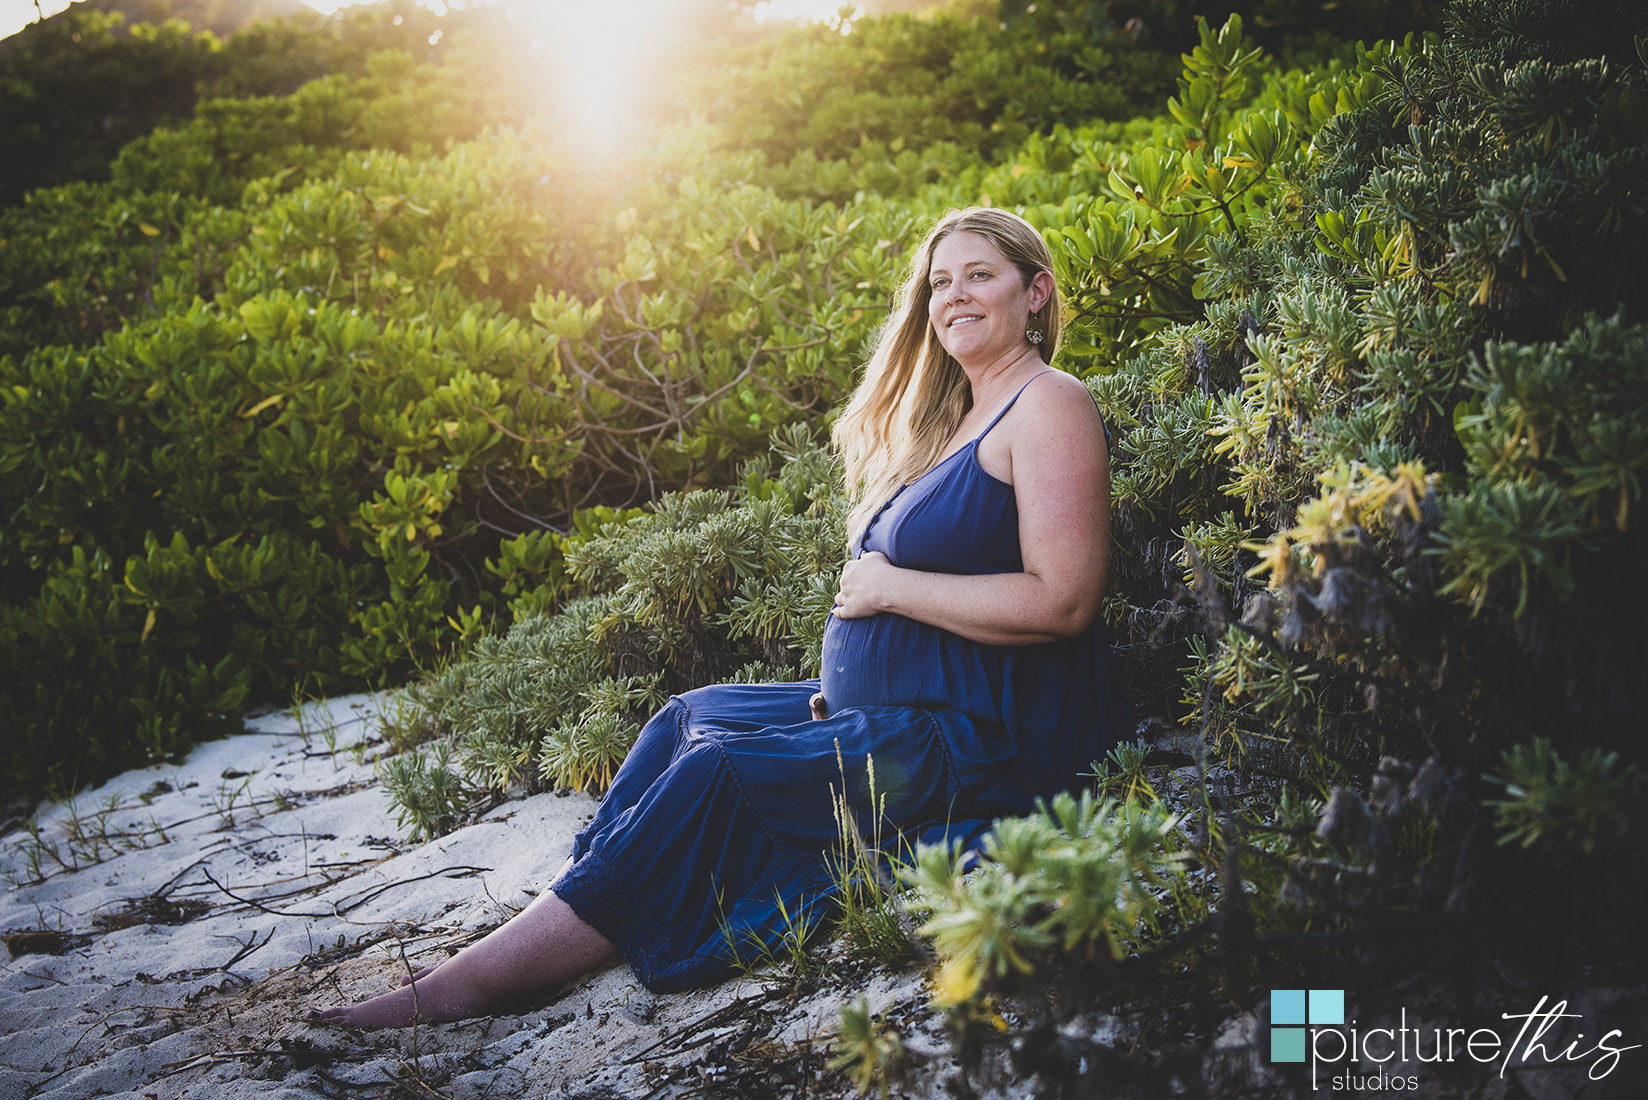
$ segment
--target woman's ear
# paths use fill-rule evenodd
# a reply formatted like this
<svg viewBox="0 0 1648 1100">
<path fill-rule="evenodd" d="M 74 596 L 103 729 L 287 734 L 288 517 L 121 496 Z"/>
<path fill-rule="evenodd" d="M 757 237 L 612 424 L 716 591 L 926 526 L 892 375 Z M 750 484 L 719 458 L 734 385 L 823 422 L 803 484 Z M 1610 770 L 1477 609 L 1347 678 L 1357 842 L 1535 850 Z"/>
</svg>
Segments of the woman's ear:
<svg viewBox="0 0 1648 1100">
<path fill-rule="evenodd" d="M 1056 284 L 1052 275 L 1045 271 L 1038 271 L 1032 280 L 1029 288 L 1032 308 L 1032 313 L 1038 312 L 1046 306 L 1053 296 Z"/>
</svg>

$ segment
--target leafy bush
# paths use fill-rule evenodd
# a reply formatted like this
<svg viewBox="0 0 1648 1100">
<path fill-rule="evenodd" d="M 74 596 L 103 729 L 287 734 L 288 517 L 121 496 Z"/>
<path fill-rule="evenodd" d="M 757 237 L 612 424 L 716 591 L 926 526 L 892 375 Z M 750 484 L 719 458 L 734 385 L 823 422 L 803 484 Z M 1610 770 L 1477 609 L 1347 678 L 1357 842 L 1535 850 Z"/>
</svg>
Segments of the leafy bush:
<svg viewBox="0 0 1648 1100">
<path fill-rule="evenodd" d="M 453 44 L 482 32 L 489 19 L 481 12 L 452 12 L 440 17 L 415 3 L 387 3 L 355 7 L 327 20 L 314 13 L 237 25 L 268 13 L 257 4 L 217 5 L 212 27 L 188 26 L 201 6 L 162 0 L 145 0 L 115 12 L 86 11 L 76 7 L 26 27 L 0 45 L 8 92 L 0 102 L 0 130 L 8 135 L 12 154 L 0 170 L 0 207 L 13 205 L 31 190 L 74 182 L 102 182 L 124 146 L 157 128 L 185 121 L 201 99 L 289 95 L 308 81 L 329 75 L 362 76 L 372 53 L 396 49 L 431 61 L 453 52 Z"/>
<path fill-rule="evenodd" d="M 942 12 L 924 17 L 898 13 L 859 21 L 845 38 L 824 23 L 788 35 L 778 43 L 757 43 L 703 71 L 702 84 L 691 84 L 685 98 L 696 105 L 708 104 L 705 116 L 778 164 L 800 156 L 826 161 L 850 160 L 860 165 L 896 158 L 902 151 L 948 144 L 991 158 L 1056 124 L 1129 117 L 1153 106 L 1170 87 L 1175 66 L 1170 55 L 1142 48 L 1118 20 L 1053 27 L 952 16 Z"/>
<path fill-rule="evenodd" d="M 1131 605 L 1113 614 L 1137 684 L 1159 684 L 1204 749 L 1251 779 L 1250 811 L 1209 825 L 1207 862 L 1227 868 L 1218 903 L 1260 926 L 1296 935 L 1309 927 L 1357 938 L 1380 920 L 1455 919 L 1477 905 L 1541 920 L 1522 865 L 1481 849 L 1471 826 L 1493 815 L 1508 836 L 1566 838 L 1570 862 L 1541 861 L 1542 872 L 1581 892 L 1585 849 L 1618 811 L 1620 792 L 1595 782 L 1597 761 L 1634 767 L 1641 710 L 1642 600 L 1628 563 L 1640 559 L 1640 457 L 1629 411 L 1641 400 L 1642 287 L 1621 278 L 1648 225 L 1620 196 L 1640 186 L 1644 162 L 1640 60 L 1598 54 L 1609 11 L 1551 25 L 1557 5 L 1459 2 L 1450 6 L 1450 35 L 1361 48 L 1353 64 L 1314 77 L 1267 80 L 1252 115 L 1310 128 L 1310 150 L 1282 160 L 1268 201 L 1207 225 L 1193 281 L 1200 316 L 1128 338 L 1136 352 L 1093 387 L 1122 436 L 1114 452 L 1119 552 L 1112 572 Z M 1513 746 L 1559 736 L 1564 756 L 1587 766 L 1535 768 Z M 1502 946 L 1480 927 L 1451 938 L 1454 965 Z M 1498 801 L 1478 780 L 1508 750 L 1516 790 Z M 1135 172 L 1137 203 L 1197 178 Z M 1609 845 L 1610 858 L 1640 865 L 1642 847 Z M 1231 139 L 1218 163 L 1255 159 Z M 1178 566 L 1189 586 L 1173 595 Z"/>
<path fill-rule="evenodd" d="M 923 846 L 903 877 L 915 890 L 918 904 L 932 913 L 920 930 L 931 937 L 945 960 L 936 979 L 936 997 L 952 1005 L 976 997 L 985 978 L 1032 973 L 1035 959 L 1055 950 L 1088 960 L 1120 957 L 1134 944 L 1135 930 L 1158 907 L 1158 894 L 1175 870 L 1172 814 L 1134 802 L 1096 801 L 1089 792 L 1079 800 L 1062 793 L 1037 815 L 999 821 L 985 843 L 986 860 L 974 874 L 963 877 L 961 857 L 941 846 Z"/>
<path fill-rule="evenodd" d="M 710 682 L 747 678 L 792 680 L 815 674 L 844 542 L 838 472 L 825 449 L 798 426 L 774 437 L 773 446 L 784 465 L 769 474 L 767 458 L 751 461 L 742 486 L 730 492 L 704 490 L 666 495 L 644 510 L 617 514 L 564 541 L 566 601 L 558 613 L 525 615 L 506 635 L 481 639 L 466 659 L 412 689 L 439 732 L 454 739 L 464 776 L 475 787 L 537 789 L 544 782 L 571 789 L 604 790 L 642 723 L 671 694 Z"/>
</svg>

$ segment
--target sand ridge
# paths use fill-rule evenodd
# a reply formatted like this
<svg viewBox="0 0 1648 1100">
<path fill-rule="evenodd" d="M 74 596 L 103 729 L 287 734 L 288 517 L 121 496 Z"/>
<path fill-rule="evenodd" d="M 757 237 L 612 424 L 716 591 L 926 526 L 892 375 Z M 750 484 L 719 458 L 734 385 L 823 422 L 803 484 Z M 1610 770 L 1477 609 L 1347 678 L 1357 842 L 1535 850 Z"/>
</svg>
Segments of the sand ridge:
<svg viewBox="0 0 1648 1100">
<path fill-rule="evenodd" d="M 549 882 L 597 804 L 588 795 L 546 793 L 502 803 L 465 828 L 424 844 L 409 844 L 374 773 L 387 696 L 348 696 L 247 720 L 245 733 L 197 746 L 183 762 L 134 770 L 37 813 L 38 833 L 17 829 L 0 838 L 0 870 L 9 885 L 0 901 L 0 929 L 17 955 L 0 962 L 0 1097 L 289 1097 L 345 1094 L 463 1097 L 539 1095 L 737 1094 L 742 1069 L 816 1082 L 826 1078 L 827 1037 L 844 990 L 797 998 L 782 977 L 734 980 L 709 990 L 661 997 L 647 992 L 624 964 L 599 971 L 516 1015 L 368 1034 L 308 1024 L 304 1011 L 385 992 L 409 969 L 429 965 L 506 920 Z M 873 977 L 867 991 L 876 1007 L 922 997 L 918 978 Z"/>
</svg>

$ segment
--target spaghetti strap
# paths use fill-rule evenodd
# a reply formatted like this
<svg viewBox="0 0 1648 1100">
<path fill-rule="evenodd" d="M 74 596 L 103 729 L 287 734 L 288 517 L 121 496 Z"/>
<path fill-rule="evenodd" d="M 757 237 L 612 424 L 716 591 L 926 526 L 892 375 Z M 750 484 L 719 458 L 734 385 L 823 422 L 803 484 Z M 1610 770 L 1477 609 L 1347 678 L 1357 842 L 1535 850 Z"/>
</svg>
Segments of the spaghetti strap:
<svg viewBox="0 0 1648 1100">
<path fill-rule="evenodd" d="M 1028 386 L 1038 378 L 1054 371 L 1050 368 L 1039 372 L 1026 381 L 1013 396 L 998 412 L 988 425 L 974 440 L 975 444 L 982 440 L 984 436 L 988 434 L 1013 406 Z"/>
<path fill-rule="evenodd" d="M 1105 442 L 1107 451 L 1113 446 L 1115 438 L 1114 434 L 1102 410 L 1099 406 L 1096 394 L 1093 398 L 1096 410 L 1099 414 L 1101 423 L 1101 427 Z"/>
</svg>

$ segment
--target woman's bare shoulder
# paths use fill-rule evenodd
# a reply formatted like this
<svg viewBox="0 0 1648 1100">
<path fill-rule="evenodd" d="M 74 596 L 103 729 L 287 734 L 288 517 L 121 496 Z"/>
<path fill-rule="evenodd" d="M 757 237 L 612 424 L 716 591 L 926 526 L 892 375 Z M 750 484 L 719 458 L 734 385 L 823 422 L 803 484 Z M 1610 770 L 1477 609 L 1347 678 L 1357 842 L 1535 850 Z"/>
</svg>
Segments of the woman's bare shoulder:
<svg viewBox="0 0 1648 1100">
<path fill-rule="evenodd" d="M 1081 380 L 1061 370 L 1053 369 L 1033 380 L 1023 391 L 1013 411 L 1020 414 L 1018 425 L 1042 433 L 1052 427 L 1062 430 L 1087 430 L 1103 434 L 1102 422 L 1092 394 Z"/>
<path fill-rule="evenodd" d="M 1057 369 L 1032 379 L 1003 419 L 1001 428 L 985 436 L 977 457 L 986 472 L 1010 484 L 1018 482 L 1027 469 L 1047 474 L 1088 468 L 1088 463 L 1071 463 L 1072 456 L 1090 453 L 1105 456 L 1104 427 L 1090 392 L 1079 379 Z"/>
</svg>

